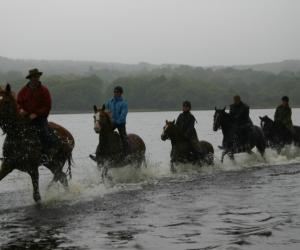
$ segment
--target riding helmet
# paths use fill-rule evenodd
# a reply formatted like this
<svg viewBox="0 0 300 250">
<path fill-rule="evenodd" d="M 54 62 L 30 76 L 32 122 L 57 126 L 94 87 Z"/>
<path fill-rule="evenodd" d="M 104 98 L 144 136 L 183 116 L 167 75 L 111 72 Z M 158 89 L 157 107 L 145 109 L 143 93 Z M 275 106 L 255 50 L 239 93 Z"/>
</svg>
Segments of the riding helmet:
<svg viewBox="0 0 300 250">
<path fill-rule="evenodd" d="M 289 97 L 287 96 L 283 96 L 281 100 L 285 102 L 289 102 Z"/>
<path fill-rule="evenodd" d="M 116 92 L 123 93 L 123 88 L 121 86 L 117 86 L 114 88 L 114 92 Z"/>
<path fill-rule="evenodd" d="M 182 106 L 185 106 L 190 108 L 191 110 L 191 102 L 186 100 L 186 101 L 183 102 Z"/>
</svg>

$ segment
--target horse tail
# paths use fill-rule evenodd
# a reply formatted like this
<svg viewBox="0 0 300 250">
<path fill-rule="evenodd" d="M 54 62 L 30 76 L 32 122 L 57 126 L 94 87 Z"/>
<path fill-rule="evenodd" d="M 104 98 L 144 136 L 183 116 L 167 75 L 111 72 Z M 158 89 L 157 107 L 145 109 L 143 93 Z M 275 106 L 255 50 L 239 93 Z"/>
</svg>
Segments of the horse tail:
<svg viewBox="0 0 300 250">
<path fill-rule="evenodd" d="M 69 179 L 72 179 L 72 166 L 74 162 L 73 160 L 72 153 L 70 153 L 70 154 L 67 158 L 68 166 L 66 174 L 69 176 Z"/>
</svg>

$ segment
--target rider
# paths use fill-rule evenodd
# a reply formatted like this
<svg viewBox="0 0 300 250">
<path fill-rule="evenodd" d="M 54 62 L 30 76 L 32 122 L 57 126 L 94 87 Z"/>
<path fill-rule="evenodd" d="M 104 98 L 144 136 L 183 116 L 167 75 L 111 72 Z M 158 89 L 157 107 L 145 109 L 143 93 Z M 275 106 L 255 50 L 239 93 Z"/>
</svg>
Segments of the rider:
<svg viewBox="0 0 300 250">
<path fill-rule="evenodd" d="M 105 108 L 109 110 L 111 113 L 112 119 L 114 126 L 118 131 L 122 142 L 123 151 L 126 156 L 128 153 L 128 145 L 126 129 L 126 119 L 128 111 L 128 106 L 126 101 L 124 101 L 122 97 L 123 93 L 123 88 L 120 86 L 116 86 L 114 89 L 114 97 L 105 104 Z"/>
<path fill-rule="evenodd" d="M 238 133 L 241 137 L 243 142 L 247 142 L 250 136 L 249 135 L 251 130 L 253 126 L 253 124 L 250 118 L 249 113 L 249 106 L 241 101 L 241 99 L 239 95 L 235 95 L 233 98 L 233 104 L 230 105 L 230 111 L 229 113 L 233 119 L 234 122 L 236 126 Z"/>
<path fill-rule="evenodd" d="M 48 127 L 48 121 L 47 119 L 51 109 L 51 96 L 49 90 L 40 82 L 40 78 L 43 73 L 36 69 L 31 69 L 26 77 L 30 81 L 19 91 L 17 98 L 17 102 L 19 107 L 19 111 L 20 115 L 24 116 L 28 116 L 30 120 L 32 125 L 37 129 L 43 148 L 44 153 L 48 154 L 53 155 L 57 152 L 53 145 Z"/>
<path fill-rule="evenodd" d="M 196 121 L 195 117 L 191 114 L 191 102 L 187 101 L 184 101 L 182 105 L 182 111 L 183 111 L 178 117 L 176 121 L 176 126 L 181 130 L 184 135 L 184 136 L 188 141 L 191 147 L 193 152 L 201 153 L 198 143 L 198 138 L 197 133 L 194 127 Z"/>
<path fill-rule="evenodd" d="M 286 127 L 291 133 L 293 135 L 295 135 L 295 133 L 292 121 L 292 111 L 289 105 L 289 99 L 287 96 L 283 96 L 281 100 L 282 100 L 282 104 L 277 107 L 275 113 L 274 117 L 274 121 L 279 123 Z"/>
</svg>

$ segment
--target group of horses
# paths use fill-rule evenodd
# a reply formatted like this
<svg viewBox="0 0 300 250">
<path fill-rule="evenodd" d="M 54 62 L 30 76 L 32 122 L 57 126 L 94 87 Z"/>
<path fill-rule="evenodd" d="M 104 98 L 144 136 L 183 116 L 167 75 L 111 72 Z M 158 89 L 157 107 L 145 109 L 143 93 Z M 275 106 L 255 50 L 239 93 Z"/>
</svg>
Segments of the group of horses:
<svg viewBox="0 0 300 250">
<path fill-rule="evenodd" d="M 59 181 L 68 190 L 68 183 L 67 174 L 71 177 L 72 153 L 75 143 L 74 139 L 71 133 L 61 126 L 53 122 L 49 122 L 49 128 L 56 137 L 60 139 L 61 143 L 57 145 L 58 149 L 54 155 L 48 155 L 47 160 L 44 159 L 45 152 L 38 133 L 35 127 L 31 125 L 29 118 L 24 117 L 19 114 L 15 95 L 9 84 L 4 89 L 0 88 L 0 127 L 6 136 L 3 145 L 3 155 L 0 173 L 0 181 L 15 169 L 28 173 L 32 179 L 33 189 L 33 197 L 36 202 L 40 202 L 41 198 L 39 188 L 39 173 L 38 168 L 43 165 L 53 173 L 53 178 L 49 185 Z M 253 126 L 247 141 L 243 141 L 239 137 L 234 125 L 234 121 L 225 109 L 215 109 L 213 128 L 214 132 L 221 128 L 224 137 L 222 147 L 223 151 L 222 156 L 222 160 L 227 153 L 231 159 L 234 159 L 234 154 L 242 152 L 252 153 L 252 149 L 256 147 L 260 154 L 263 156 L 267 146 L 278 149 L 278 151 L 287 144 L 300 144 L 300 127 L 295 126 L 294 130 L 296 133 L 291 134 L 289 130 L 284 127 L 277 124 L 266 116 L 260 117 L 261 121 L 261 127 Z M 128 142 L 128 149 L 125 155 L 120 135 L 115 132 L 115 128 L 111 118 L 110 113 L 105 111 L 105 106 L 99 109 L 94 105 L 94 130 L 99 136 L 99 142 L 94 159 L 102 170 L 102 177 L 105 177 L 110 167 L 121 167 L 130 164 L 139 167 L 145 163 L 145 157 L 146 147 L 144 141 L 137 134 L 128 134 L 127 138 Z M 163 141 L 170 140 L 172 147 L 170 156 L 171 160 L 171 170 L 175 171 L 175 163 L 189 163 L 196 164 L 200 166 L 204 164 L 209 165 L 214 165 L 214 148 L 208 141 L 198 141 L 198 149 L 196 153 L 191 147 L 190 142 L 186 139 L 184 135 L 176 125 L 175 121 L 166 121 L 161 137 Z M 64 165 L 68 162 L 68 169 L 66 174 L 63 170 Z M 299 137 L 294 135 L 299 133 Z"/>
</svg>

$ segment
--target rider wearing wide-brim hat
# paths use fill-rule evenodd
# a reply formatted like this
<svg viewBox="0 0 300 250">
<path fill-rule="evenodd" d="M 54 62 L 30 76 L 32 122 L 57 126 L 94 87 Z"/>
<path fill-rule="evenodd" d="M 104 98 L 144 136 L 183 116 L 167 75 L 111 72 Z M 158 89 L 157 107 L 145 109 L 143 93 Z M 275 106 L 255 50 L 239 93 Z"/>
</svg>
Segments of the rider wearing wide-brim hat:
<svg viewBox="0 0 300 250">
<path fill-rule="evenodd" d="M 20 115 L 24 116 L 29 117 L 32 125 L 34 125 L 39 133 L 41 141 L 47 151 L 51 145 L 49 137 L 48 123 L 47 119 L 51 109 L 52 102 L 50 93 L 47 87 L 41 83 L 40 78 L 44 72 L 41 72 L 36 68 L 33 69 L 31 69 L 26 77 L 29 81 L 19 92 L 17 98 L 17 102 L 19 107 L 19 111 Z"/>
</svg>

